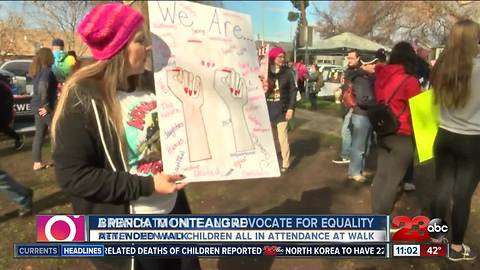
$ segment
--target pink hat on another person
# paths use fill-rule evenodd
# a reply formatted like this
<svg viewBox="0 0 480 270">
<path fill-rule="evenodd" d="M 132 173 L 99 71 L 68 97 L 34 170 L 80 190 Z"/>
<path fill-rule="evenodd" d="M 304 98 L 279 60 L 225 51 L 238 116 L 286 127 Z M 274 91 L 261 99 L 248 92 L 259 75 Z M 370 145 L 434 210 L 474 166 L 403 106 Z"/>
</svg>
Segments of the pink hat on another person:
<svg viewBox="0 0 480 270">
<path fill-rule="evenodd" d="M 79 24 L 77 30 L 81 38 L 90 49 L 94 58 L 98 60 L 106 60 L 111 58 L 121 50 L 135 34 L 139 27 L 143 24 L 144 18 L 142 14 L 130 6 L 118 3 L 109 3 L 96 6 L 87 14 Z"/>
<path fill-rule="evenodd" d="M 280 47 L 274 47 L 269 50 L 269 54 L 268 54 L 270 59 L 274 59 L 278 56 L 283 53 L 285 53 L 285 51 Z"/>
</svg>

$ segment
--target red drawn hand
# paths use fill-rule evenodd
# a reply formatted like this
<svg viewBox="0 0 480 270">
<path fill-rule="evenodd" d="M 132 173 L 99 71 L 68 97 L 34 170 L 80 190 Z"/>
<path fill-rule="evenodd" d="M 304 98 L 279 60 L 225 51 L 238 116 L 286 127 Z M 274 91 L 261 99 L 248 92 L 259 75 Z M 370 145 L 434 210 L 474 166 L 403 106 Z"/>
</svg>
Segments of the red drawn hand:
<svg viewBox="0 0 480 270">
<path fill-rule="evenodd" d="M 202 106 L 204 102 L 203 89 L 202 81 L 200 76 L 186 70 L 179 68 L 167 71 L 167 83 L 168 87 L 173 94 L 181 101 L 185 104 L 189 104 L 194 106 L 198 108 Z"/>
</svg>

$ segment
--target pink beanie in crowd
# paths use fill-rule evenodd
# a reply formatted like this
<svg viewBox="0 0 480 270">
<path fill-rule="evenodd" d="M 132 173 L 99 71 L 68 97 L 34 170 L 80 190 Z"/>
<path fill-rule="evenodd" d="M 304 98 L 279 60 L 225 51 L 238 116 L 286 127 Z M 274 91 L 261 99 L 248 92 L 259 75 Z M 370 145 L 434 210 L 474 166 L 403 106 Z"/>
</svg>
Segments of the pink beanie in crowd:
<svg viewBox="0 0 480 270">
<path fill-rule="evenodd" d="M 282 48 L 278 47 L 274 47 L 270 49 L 269 54 L 269 59 L 274 59 L 281 54 L 285 52 Z"/>
<path fill-rule="evenodd" d="M 90 49 L 94 58 L 98 60 L 105 60 L 109 59 L 119 52 L 127 43 L 131 39 L 138 29 L 143 23 L 144 19 L 142 14 L 130 6 L 118 3 L 109 3 L 96 6 L 87 14 L 79 24 L 77 31 L 82 39 Z"/>
</svg>

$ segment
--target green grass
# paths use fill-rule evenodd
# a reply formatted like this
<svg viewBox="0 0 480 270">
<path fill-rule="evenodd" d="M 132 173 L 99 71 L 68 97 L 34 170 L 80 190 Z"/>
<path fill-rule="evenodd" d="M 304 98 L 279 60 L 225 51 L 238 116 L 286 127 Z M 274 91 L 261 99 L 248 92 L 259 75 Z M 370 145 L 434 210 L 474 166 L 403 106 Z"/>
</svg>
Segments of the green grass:
<svg viewBox="0 0 480 270">
<path fill-rule="evenodd" d="M 318 107 L 317 111 L 328 114 L 334 116 L 338 116 L 339 114 L 340 108 L 340 104 L 336 104 L 336 103 L 332 101 L 326 100 L 323 98 L 317 97 L 317 107 Z M 307 99 L 302 99 L 296 103 L 296 107 L 298 108 L 310 110 L 311 108 L 311 104 L 309 100 Z"/>
<path fill-rule="evenodd" d="M 36 231 L 35 218 L 32 216 L 22 218 L 16 217 L 16 212 L 17 206 L 3 196 L 0 196 L 0 235 L 2 239 L 0 241 L 0 269 L 30 269 L 34 270 L 67 269 L 78 269 L 87 270 L 94 269 L 87 259 L 33 258 L 14 258 L 13 249 L 14 243 L 34 243 L 36 240 Z M 13 142 L 9 140 L 1 141 L 0 148 L 0 168 L 10 174 L 20 183 L 33 189 L 34 191 L 34 208 L 37 214 L 59 214 L 72 213 L 72 209 L 68 199 L 65 194 L 61 193 L 54 174 L 53 168 L 36 172 L 32 172 L 31 148 L 32 138 L 30 134 L 27 139 L 24 149 L 20 151 L 16 151 L 12 149 Z M 42 151 L 43 160 L 47 162 L 51 160 L 51 147 L 46 138 Z"/>
</svg>

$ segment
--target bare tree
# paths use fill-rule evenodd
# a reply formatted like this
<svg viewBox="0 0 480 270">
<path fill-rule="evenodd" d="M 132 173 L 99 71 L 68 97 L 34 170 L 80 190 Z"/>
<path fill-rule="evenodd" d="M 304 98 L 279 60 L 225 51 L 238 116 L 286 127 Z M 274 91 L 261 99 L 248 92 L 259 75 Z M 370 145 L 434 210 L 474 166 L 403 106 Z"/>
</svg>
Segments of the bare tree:
<svg viewBox="0 0 480 270">
<path fill-rule="evenodd" d="M 10 12 L 6 18 L 0 21 L 0 57 L 4 58 L 4 57 L 8 55 L 12 55 L 16 54 L 16 43 L 18 37 L 17 33 L 24 27 L 25 23 L 22 16 L 14 12 Z"/>
<path fill-rule="evenodd" d="M 76 40 L 76 35 L 75 31 L 78 23 L 90 9 L 101 1 L 35 1 L 24 5 L 26 12 L 30 18 L 44 30 L 53 38 L 57 37 L 56 33 L 60 32 L 64 33 L 65 41 L 65 48 L 68 50 L 75 50 L 78 55 L 82 55 L 86 50 L 86 46 Z"/>
<path fill-rule="evenodd" d="M 437 1 L 433 2 L 427 1 L 370 1 L 348 2 L 334 2 L 330 3 L 329 9 L 325 11 L 320 10 L 316 7 L 318 30 L 321 36 L 328 37 L 344 32 L 350 32 L 367 37 L 384 44 L 391 45 L 395 42 L 404 39 L 408 40 L 419 39 L 431 44 L 443 44 L 450 28 L 458 19 L 465 18 L 477 19 L 480 12 L 480 3 L 472 1 L 465 3 L 465 1 Z"/>
</svg>

